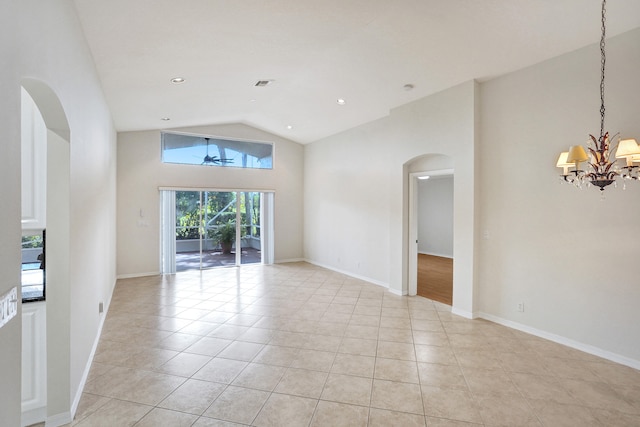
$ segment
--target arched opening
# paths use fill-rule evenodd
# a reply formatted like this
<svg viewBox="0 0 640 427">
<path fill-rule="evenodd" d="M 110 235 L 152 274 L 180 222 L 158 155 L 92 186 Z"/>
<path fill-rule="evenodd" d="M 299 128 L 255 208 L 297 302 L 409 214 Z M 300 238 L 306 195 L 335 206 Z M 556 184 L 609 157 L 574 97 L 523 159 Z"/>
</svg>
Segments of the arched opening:
<svg viewBox="0 0 640 427">
<path fill-rule="evenodd" d="M 410 295 L 414 292 L 412 272 L 416 270 L 411 263 L 414 258 L 413 254 L 417 254 L 415 228 L 410 221 L 410 215 L 415 206 L 415 191 L 417 176 L 432 171 L 455 170 L 453 198 L 453 256 L 455 260 L 453 267 L 453 298 L 452 313 L 469 318 L 474 318 L 474 288 L 475 266 L 474 260 L 475 220 L 474 199 L 475 195 L 474 172 L 473 167 L 456 166 L 454 157 L 435 153 L 418 156 L 408 160 L 403 166 L 403 241 L 402 264 L 403 271 L 402 292 Z"/>
<path fill-rule="evenodd" d="M 69 261 L 70 211 L 70 128 L 60 101 L 51 88 L 43 82 L 33 79 L 23 79 L 21 83 L 23 88 L 23 133 L 30 120 L 42 121 L 43 131 L 37 134 L 44 151 L 36 154 L 44 158 L 46 172 L 40 181 L 38 192 L 44 200 L 44 214 L 39 226 L 46 229 L 46 299 L 40 312 L 44 318 L 41 323 L 27 322 L 33 330 L 23 327 L 23 389 L 27 380 L 26 395 L 23 391 L 22 408 L 22 426 L 44 421 L 52 414 L 68 413 L 70 406 L 70 294 L 70 265 Z M 30 360 L 25 364 L 25 345 L 39 346 L 37 351 L 31 354 L 46 354 L 44 361 Z M 25 117 L 25 103 L 35 112 L 31 118 Z M 25 336 L 30 333 L 36 336 Z"/>
</svg>

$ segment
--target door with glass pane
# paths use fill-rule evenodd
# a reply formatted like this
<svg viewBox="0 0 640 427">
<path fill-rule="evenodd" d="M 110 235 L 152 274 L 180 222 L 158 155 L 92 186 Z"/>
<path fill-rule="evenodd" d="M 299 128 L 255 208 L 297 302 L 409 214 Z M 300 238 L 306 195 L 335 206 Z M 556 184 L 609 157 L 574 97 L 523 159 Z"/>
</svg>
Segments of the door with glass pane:
<svg viewBox="0 0 640 427">
<path fill-rule="evenodd" d="M 175 191 L 175 233 L 175 271 L 180 271 L 246 264 L 263 262 L 262 223 L 261 217 L 263 193 L 255 192 L 185 191 Z M 171 230 L 163 230 L 164 239 L 170 238 Z M 163 253 L 173 248 L 165 242 L 163 246 Z M 163 265 L 167 265 L 167 259 L 172 259 L 163 255 Z M 171 209 L 163 209 L 166 215 L 170 215 Z M 166 272 L 170 272 L 169 268 L 163 267 Z M 162 198 L 168 200 L 172 198 Z"/>
</svg>

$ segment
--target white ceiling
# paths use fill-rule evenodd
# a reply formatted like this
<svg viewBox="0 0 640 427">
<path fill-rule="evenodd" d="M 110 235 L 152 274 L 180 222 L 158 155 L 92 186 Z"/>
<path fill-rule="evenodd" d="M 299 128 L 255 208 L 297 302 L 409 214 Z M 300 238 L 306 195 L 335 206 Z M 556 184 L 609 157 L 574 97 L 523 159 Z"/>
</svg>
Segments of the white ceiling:
<svg viewBox="0 0 640 427">
<path fill-rule="evenodd" d="M 600 0 L 145 0 L 74 0 L 118 131 L 139 130 L 240 122 L 305 144 L 387 115 L 392 108 L 473 79 L 486 80 L 597 42 L 600 36 Z M 612 36 L 640 26 L 640 0 L 613 0 L 607 6 L 607 36 Z M 268 87 L 253 87 L 257 80 L 274 79 Z M 186 82 L 178 85 L 169 82 L 175 76 L 185 77 Z M 337 98 L 345 98 L 346 106 L 337 105 Z M 404 90 L 405 83 L 414 85 L 414 90 Z M 599 67 L 599 57 L 594 57 L 594 67 Z"/>
</svg>

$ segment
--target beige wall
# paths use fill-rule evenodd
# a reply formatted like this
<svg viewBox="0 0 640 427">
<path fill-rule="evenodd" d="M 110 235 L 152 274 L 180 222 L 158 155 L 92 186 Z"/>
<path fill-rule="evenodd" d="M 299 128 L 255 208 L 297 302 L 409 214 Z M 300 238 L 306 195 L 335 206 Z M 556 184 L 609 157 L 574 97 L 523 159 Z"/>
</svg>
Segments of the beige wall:
<svg viewBox="0 0 640 427">
<path fill-rule="evenodd" d="M 305 258 L 312 262 L 378 283 L 397 293 L 407 293 L 408 203 L 408 176 L 412 164 L 423 164 L 417 158 L 431 154 L 444 154 L 453 160 L 456 176 L 454 192 L 456 208 L 454 222 L 454 256 L 456 260 L 454 293 L 459 293 L 454 300 L 457 310 L 470 316 L 473 311 L 473 251 L 475 135 L 474 131 L 476 83 L 468 82 L 458 86 L 393 110 L 387 117 L 305 146 Z"/>
<path fill-rule="evenodd" d="M 71 267 L 68 281 L 47 289 L 53 307 L 47 311 L 56 313 L 47 327 L 48 341 L 56 344 L 51 350 L 48 371 L 59 378 L 49 382 L 49 402 L 48 415 L 52 425 L 67 422 L 79 397 L 84 376 L 102 319 L 98 312 L 98 301 L 108 304 L 115 280 L 115 133 L 88 48 L 75 12 L 73 2 L 69 0 L 54 0 L 43 2 L 33 0 L 3 1 L 0 17 L 0 53 L 3 65 L 0 69 L 0 134 L 0 195 L 3 201 L 0 218 L 0 294 L 20 283 L 20 107 L 20 86 L 27 81 L 36 93 L 30 93 L 40 108 L 49 129 L 65 134 L 57 125 L 65 118 L 57 116 L 56 111 L 64 113 L 70 132 L 64 135 L 69 145 L 69 221 L 72 225 L 66 237 L 69 247 L 68 262 Z M 20 425 L 20 378 L 21 320 L 19 316 L 0 330 L 0 377 L 4 378 L 0 410 L 2 422 L 12 426 Z M 53 99 L 59 101 L 60 111 L 48 103 Z M 65 354 L 60 358 L 55 358 L 55 354 Z"/>
<path fill-rule="evenodd" d="M 391 291 L 404 291 L 406 244 L 406 184 L 408 173 L 416 171 L 404 163 L 421 154 L 436 153 L 451 155 L 454 165 L 454 313 L 480 316 L 640 368 L 640 313 L 635 305 L 640 299 L 640 287 L 633 267 L 638 258 L 640 227 L 640 183 L 631 182 L 626 190 L 609 188 L 603 202 L 596 189 L 577 190 L 558 182 L 557 155 L 570 145 L 586 142 L 588 132 L 599 132 L 599 50 L 594 45 L 479 85 L 468 83 L 393 110 L 388 117 L 305 146 L 305 257 L 310 261 L 388 286 Z M 640 30 L 635 30 L 608 41 L 607 129 L 640 139 L 640 105 L 636 99 L 640 89 Z M 522 301 L 525 312 L 516 311 Z"/>
<path fill-rule="evenodd" d="M 489 234 L 489 238 L 480 240 L 479 256 L 480 310 L 493 316 L 609 352 L 623 362 L 640 367 L 640 313 L 637 304 L 640 299 L 640 280 L 633 268 L 638 261 L 640 245 L 640 182 L 631 182 L 626 189 L 607 188 L 604 201 L 593 187 L 581 191 L 559 183 L 555 162 L 560 151 L 566 151 L 569 145 L 585 143 L 589 133 L 599 133 L 599 51 L 596 45 L 487 82 L 481 86 L 482 124 L 482 140 L 480 181 L 481 195 L 479 232 Z M 640 139 L 640 77 L 640 29 L 609 39 L 607 46 L 606 129 Z M 524 302 L 525 310 L 522 314 L 516 310 L 519 302 Z"/>
<path fill-rule="evenodd" d="M 158 274 L 160 270 L 159 258 L 160 250 L 160 210 L 159 187 L 227 189 L 232 190 L 275 190 L 275 262 L 302 258 L 302 210 L 303 150 L 301 145 L 245 125 L 236 124 L 183 128 L 181 132 L 275 143 L 273 170 L 203 167 L 187 165 L 165 164 L 161 163 L 160 131 L 132 132 L 119 133 L 118 141 L 118 276 Z M 145 226 L 140 226 L 140 209 L 144 214 Z"/>
</svg>

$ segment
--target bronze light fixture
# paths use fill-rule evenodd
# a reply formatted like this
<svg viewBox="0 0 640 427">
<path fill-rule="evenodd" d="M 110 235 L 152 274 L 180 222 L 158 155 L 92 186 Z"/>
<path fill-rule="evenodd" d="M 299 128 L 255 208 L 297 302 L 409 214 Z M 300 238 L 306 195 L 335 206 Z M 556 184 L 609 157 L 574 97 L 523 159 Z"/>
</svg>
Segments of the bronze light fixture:
<svg viewBox="0 0 640 427">
<path fill-rule="evenodd" d="M 567 152 L 562 152 L 559 157 L 556 166 L 563 169 L 562 180 L 581 188 L 592 185 L 599 188 L 602 193 L 607 186 L 615 184 L 619 178 L 624 183 L 628 180 L 640 180 L 639 165 L 633 163 L 640 163 L 640 147 L 635 139 L 626 139 L 620 140 L 618 133 L 610 137 L 609 132 L 604 131 L 605 109 L 604 101 L 606 56 L 605 51 L 605 38 L 606 28 L 605 24 L 606 0 L 603 0 L 601 15 L 601 37 L 600 41 L 601 65 L 600 96 L 601 100 L 600 111 L 600 134 L 598 138 L 590 134 L 586 149 L 581 145 L 571 146 Z M 617 159 L 626 159 L 626 165 L 620 168 L 616 163 Z M 587 162 L 586 170 L 581 170 L 579 165 L 583 162 Z"/>
</svg>

